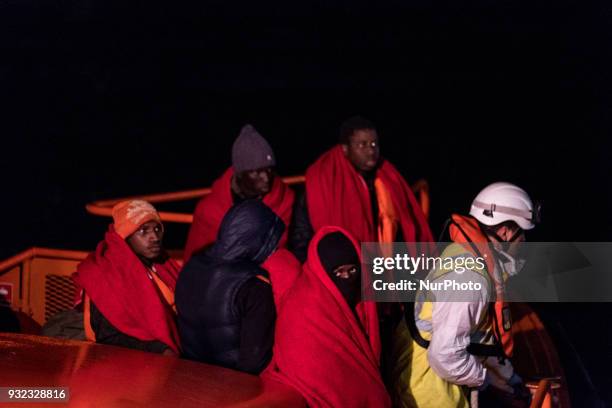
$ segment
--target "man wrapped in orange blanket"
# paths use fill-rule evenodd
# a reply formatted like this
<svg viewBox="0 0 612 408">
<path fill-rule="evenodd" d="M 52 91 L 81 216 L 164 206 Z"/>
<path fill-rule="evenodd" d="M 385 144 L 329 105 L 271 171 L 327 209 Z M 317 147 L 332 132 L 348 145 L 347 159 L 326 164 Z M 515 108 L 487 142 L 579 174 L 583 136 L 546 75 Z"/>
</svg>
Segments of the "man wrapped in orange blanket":
<svg viewBox="0 0 612 408">
<path fill-rule="evenodd" d="M 88 339 L 101 343 L 172 355 L 179 354 L 179 342 L 174 304 L 174 290 L 180 266 L 166 254 L 162 246 L 164 230 L 158 214 L 154 207 L 147 202 L 138 200 L 120 202 L 113 209 L 113 223 L 95 251 L 78 266 L 73 278 L 77 286 L 85 291 L 78 292 L 78 302 L 83 301 L 85 333 Z"/>
<path fill-rule="evenodd" d="M 218 179 L 213 183 L 211 193 L 207 196 L 200 200 L 195 210 L 185 249 L 184 258 L 186 262 L 193 253 L 201 251 L 212 244 L 216 239 L 222 219 L 233 205 L 252 198 L 260 199 L 282 219 L 287 227 L 291 219 L 292 210 L 294 199 L 294 192 L 280 178 L 275 176 L 274 169 L 276 162 L 274 153 L 266 140 L 250 125 L 245 125 L 242 129 L 232 148 L 232 166 Z M 287 235 L 286 231 L 281 238 L 280 247 L 285 246 Z"/>
</svg>

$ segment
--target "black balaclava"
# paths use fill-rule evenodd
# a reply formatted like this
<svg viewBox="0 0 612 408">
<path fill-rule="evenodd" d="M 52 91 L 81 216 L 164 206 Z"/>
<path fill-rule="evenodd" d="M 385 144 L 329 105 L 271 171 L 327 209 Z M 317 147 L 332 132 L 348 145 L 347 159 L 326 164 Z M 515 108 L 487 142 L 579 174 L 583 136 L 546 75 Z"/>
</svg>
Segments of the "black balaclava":
<svg viewBox="0 0 612 408">
<path fill-rule="evenodd" d="M 334 283 L 346 301 L 350 308 L 354 308 L 360 299 L 361 270 L 359 257 L 351 241 L 342 232 L 334 232 L 327 235 L 321 239 L 318 245 L 317 250 L 321 263 L 327 274 Z M 357 273 L 351 277 L 347 279 L 335 276 L 334 271 L 337 267 L 349 264 L 354 264 L 357 268 Z"/>
</svg>

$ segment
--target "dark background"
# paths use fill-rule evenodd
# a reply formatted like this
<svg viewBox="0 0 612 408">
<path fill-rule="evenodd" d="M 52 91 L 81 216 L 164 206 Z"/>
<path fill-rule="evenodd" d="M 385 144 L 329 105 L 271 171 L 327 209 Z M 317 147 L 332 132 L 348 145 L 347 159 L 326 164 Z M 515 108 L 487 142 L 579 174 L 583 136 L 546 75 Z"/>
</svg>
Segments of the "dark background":
<svg viewBox="0 0 612 408">
<path fill-rule="evenodd" d="M 86 214 L 85 203 L 100 199 L 208 186 L 230 163 L 230 147 L 242 124 L 251 122 L 275 148 L 280 175 L 299 174 L 326 149 L 335 143 L 340 122 L 357 113 L 377 123 L 383 155 L 392 161 L 410 182 L 424 176 L 431 185 L 432 208 L 431 225 L 437 235 L 445 218 L 453 211 L 465 212 L 476 193 L 490 181 L 513 181 L 544 202 L 543 223 L 529 238 L 544 241 L 611 241 L 611 121 L 612 7 L 607 1 L 519 1 L 425 2 L 308 1 L 276 3 L 221 1 L 156 2 L 0 0 L 0 119 L 3 229 L 0 260 L 33 245 L 90 250 L 102 236 L 108 220 Z M 581 322 L 563 326 L 557 339 L 572 338 L 568 345 L 559 346 L 577 385 L 575 395 L 595 395 L 584 370 L 601 396 L 610 396 L 611 306 L 607 305 L 573 305 L 547 312 L 552 319 Z M 176 249 L 183 245 L 187 228 L 171 226 L 167 242 Z M 161 209 L 193 209 L 192 202 Z M 576 361 L 572 347 L 579 348 L 581 361 Z"/>
</svg>

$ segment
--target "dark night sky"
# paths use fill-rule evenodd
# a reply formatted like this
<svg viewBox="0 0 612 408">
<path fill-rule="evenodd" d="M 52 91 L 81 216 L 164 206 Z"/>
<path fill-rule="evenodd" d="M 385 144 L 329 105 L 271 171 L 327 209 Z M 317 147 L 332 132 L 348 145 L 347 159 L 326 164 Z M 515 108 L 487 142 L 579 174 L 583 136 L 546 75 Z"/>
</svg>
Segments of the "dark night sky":
<svg viewBox="0 0 612 408">
<path fill-rule="evenodd" d="M 610 119 L 612 79 L 612 8 L 607 1 L 524 1 L 422 2 L 308 1 L 258 4 L 225 1 L 203 2 L 128 2 L 93 0 L 17 1 L 0 0 L 0 132 L 4 147 L 0 161 L 3 194 L 4 234 L 0 247 L 0 260 L 32 245 L 91 250 L 102 235 L 107 221 L 88 215 L 83 206 L 92 200 L 207 186 L 230 162 L 230 145 L 243 123 L 250 122 L 268 139 L 276 151 L 281 175 L 297 174 L 335 142 L 340 122 L 353 114 L 362 114 L 378 124 L 382 151 L 411 182 L 425 176 L 432 188 L 432 226 L 436 232 L 451 211 L 465 211 L 476 192 L 491 181 L 506 180 L 518 183 L 544 202 L 544 224 L 531 237 L 539 241 L 611 241 L 612 216 Z M 168 241 L 177 248 L 182 243 L 186 229 L 173 227 Z"/>
<path fill-rule="evenodd" d="M 84 203 L 96 199 L 206 186 L 229 164 L 230 145 L 242 123 L 252 122 L 277 150 L 280 174 L 298 174 L 335 140 L 340 121 L 357 112 L 377 122 L 384 152 L 411 181 L 424 176 L 432 184 L 432 225 L 436 230 L 450 211 L 463 211 L 477 190 L 498 178 L 517 182 L 544 201 L 546 222 L 535 237 L 544 240 L 610 240 L 609 143 L 610 36 L 609 13 L 604 3 L 566 2 L 474 2 L 467 5 L 394 2 L 383 5 L 355 1 L 258 5 L 229 2 L 188 2 L 181 5 L 92 1 L 2 2 L 2 118 L 0 129 L 6 148 L 2 161 L 5 197 L 3 204 L 10 215 L 1 255 L 5 256 L 32 245 L 92 248 L 105 224 L 84 213 Z M 185 231 L 177 230 L 170 242 L 179 246 Z"/>
</svg>

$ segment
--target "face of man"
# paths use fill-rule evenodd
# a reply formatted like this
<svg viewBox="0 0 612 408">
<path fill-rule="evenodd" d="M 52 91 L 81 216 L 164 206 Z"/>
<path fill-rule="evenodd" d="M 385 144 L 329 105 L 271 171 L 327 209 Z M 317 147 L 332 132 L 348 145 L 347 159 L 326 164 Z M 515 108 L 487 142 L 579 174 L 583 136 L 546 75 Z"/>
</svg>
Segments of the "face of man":
<svg viewBox="0 0 612 408">
<path fill-rule="evenodd" d="M 357 170 L 363 172 L 368 172 L 373 170 L 377 167 L 380 156 L 380 151 L 378 138 L 376 130 L 372 129 L 361 129 L 355 131 L 349 139 L 349 143 L 346 145 L 342 145 L 343 151 L 346 157 Z"/>
<path fill-rule="evenodd" d="M 273 169 L 269 167 L 247 171 L 237 174 L 236 180 L 241 194 L 247 198 L 253 198 L 265 195 L 271 191 L 272 185 L 274 178 Z"/>
<path fill-rule="evenodd" d="M 148 260 L 152 261 L 156 259 L 161 255 L 162 249 L 162 241 L 164 233 L 164 229 L 162 224 L 156 221 L 150 221 L 140 226 L 141 227 L 132 234 L 125 240 L 128 244 L 137 255 Z"/>
</svg>

